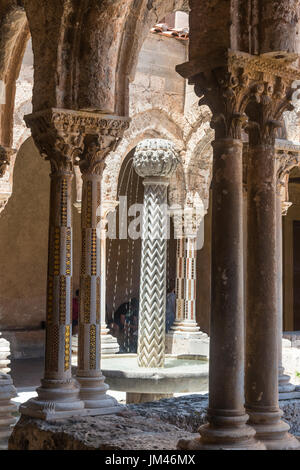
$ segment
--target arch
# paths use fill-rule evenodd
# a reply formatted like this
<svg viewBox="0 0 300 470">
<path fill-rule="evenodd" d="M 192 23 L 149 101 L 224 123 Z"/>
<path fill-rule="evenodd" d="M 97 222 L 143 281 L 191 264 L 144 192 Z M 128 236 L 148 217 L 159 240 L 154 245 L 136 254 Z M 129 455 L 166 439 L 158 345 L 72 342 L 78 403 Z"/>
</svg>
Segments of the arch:
<svg viewBox="0 0 300 470">
<path fill-rule="evenodd" d="M 16 83 L 20 70 L 25 50 L 30 34 L 26 15 L 24 9 L 18 6 L 12 6 L 2 18 L 0 32 L 0 78 L 3 82 L 5 87 L 5 104 L 1 105 L 0 120 L 0 143 L 4 146 L 11 147 L 13 143 L 13 116 L 15 103 Z"/>
<path fill-rule="evenodd" d="M 148 138 L 160 138 L 173 141 L 180 154 L 184 149 L 184 143 L 182 137 L 182 130 L 166 113 L 156 109 L 153 109 L 137 115 L 133 117 L 129 128 L 126 132 L 116 151 L 108 156 L 106 163 L 106 167 L 103 174 L 102 185 L 102 200 L 116 200 L 117 196 L 117 189 L 120 170 L 124 160 L 130 151 L 141 141 Z"/>
</svg>

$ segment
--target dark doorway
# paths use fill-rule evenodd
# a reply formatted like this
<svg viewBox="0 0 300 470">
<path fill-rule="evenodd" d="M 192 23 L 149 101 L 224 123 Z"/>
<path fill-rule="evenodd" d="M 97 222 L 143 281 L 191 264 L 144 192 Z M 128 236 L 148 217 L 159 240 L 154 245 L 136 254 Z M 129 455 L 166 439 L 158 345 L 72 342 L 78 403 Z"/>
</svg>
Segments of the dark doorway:
<svg viewBox="0 0 300 470">
<path fill-rule="evenodd" d="M 293 242 L 294 264 L 294 282 L 293 286 L 294 298 L 294 330 L 299 331 L 300 329 L 300 221 L 294 221 L 293 230 Z"/>
</svg>

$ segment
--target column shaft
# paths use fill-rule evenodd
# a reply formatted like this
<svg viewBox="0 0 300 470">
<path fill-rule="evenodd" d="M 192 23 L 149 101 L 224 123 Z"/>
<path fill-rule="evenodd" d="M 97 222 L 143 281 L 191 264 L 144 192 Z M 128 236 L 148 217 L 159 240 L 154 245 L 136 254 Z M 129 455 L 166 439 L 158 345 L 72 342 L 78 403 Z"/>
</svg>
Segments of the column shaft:
<svg viewBox="0 0 300 470">
<path fill-rule="evenodd" d="M 279 317 L 278 304 L 279 300 L 278 293 L 279 280 L 277 279 L 278 273 L 278 246 L 276 240 L 277 231 L 276 222 L 276 175 L 274 145 L 261 143 L 250 145 L 248 167 L 248 230 L 247 265 L 248 269 L 247 284 L 247 319 L 246 354 L 246 408 L 250 417 L 249 423 L 256 429 L 258 438 L 264 442 L 268 449 L 287 449 L 299 446 L 299 442 L 287 433 L 289 425 L 281 420 L 282 413 L 278 405 L 278 335 Z"/>
<path fill-rule="evenodd" d="M 50 200 L 49 235 L 46 323 L 45 372 L 41 387 L 37 389 L 38 398 L 31 400 L 19 408 L 22 413 L 48 419 L 60 416 L 83 412 L 84 404 L 78 397 L 78 388 L 72 378 L 71 367 L 72 306 L 72 272 L 73 268 L 72 255 L 72 211 L 71 198 L 72 174 L 69 170 L 52 171 L 51 177 Z"/>
<path fill-rule="evenodd" d="M 199 429 L 201 439 L 188 442 L 180 441 L 177 447 L 185 449 L 229 449 L 264 448 L 264 446 L 254 440 L 255 430 L 246 424 L 248 417 L 245 412 L 244 405 L 244 325 L 243 280 L 242 185 L 242 144 L 240 140 L 229 138 L 221 138 L 213 142 L 214 157 L 213 172 L 212 203 L 212 285 L 211 308 L 210 345 L 209 391 L 208 423 Z"/>
<path fill-rule="evenodd" d="M 278 317 L 277 315 L 278 323 L 278 376 L 279 398 L 283 399 L 290 397 L 291 392 L 295 391 L 295 385 L 290 383 L 290 376 L 284 374 L 284 368 L 282 362 L 282 345 L 283 323 L 283 256 L 282 233 L 282 201 L 281 194 L 277 191 L 276 200 L 276 248 L 277 270 L 277 305 Z"/>
<path fill-rule="evenodd" d="M 167 195 L 168 179 L 155 177 L 151 178 L 146 178 L 143 183 L 145 187 L 144 198 L 141 265 L 140 292 L 139 332 L 138 343 L 138 365 L 141 367 L 163 367 L 165 356 L 166 290 L 166 254 L 167 242 L 166 238 L 167 220 Z"/>
<path fill-rule="evenodd" d="M 117 403 L 112 397 L 105 395 L 109 387 L 104 382 L 105 378 L 102 374 L 100 366 L 101 352 L 101 318 L 100 314 L 101 308 L 101 292 L 100 231 L 99 227 L 100 217 L 99 213 L 101 193 L 101 174 L 83 173 L 82 208 L 81 217 L 82 239 L 81 267 L 80 282 L 80 308 L 78 342 L 78 360 L 77 379 L 80 385 L 80 395 L 90 415 L 106 414 L 117 411 Z"/>
<path fill-rule="evenodd" d="M 172 331 L 192 333 L 201 334 L 196 321 L 196 258 L 197 254 L 196 247 L 196 238 L 192 237 L 178 238 L 177 245 L 177 262 L 176 287 L 176 316 Z"/>
<path fill-rule="evenodd" d="M 106 319 L 106 243 L 107 229 L 105 228 L 107 220 L 100 221 L 101 232 L 100 245 L 100 307 L 101 336 L 101 355 L 106 355 L 118 353 L 120 349 L 119 345 L 116 338 L 109 334 L 109 330 L 107 326 Z M 105 227 L 101 226 L 102 221 Z"/>
<path fill-rule="evenodd" d="M 214 154 L 214 175 L 212 195 L 212 230 L 213 234 L 212 243 L 212 297 L 210 355 L 210 387 L 209 418 L 213 420 L 214 415 L 222 415 L 222 410 L 226 410 L 226 415 L 239 417 L 242 421 L 246 419 L 243 403 L 244 399 L 243 392 L 244 354 L 243 285 L 242 201 L 242 142 L 231 139 L 224 139 L 213 142 Z"/>
</svg>

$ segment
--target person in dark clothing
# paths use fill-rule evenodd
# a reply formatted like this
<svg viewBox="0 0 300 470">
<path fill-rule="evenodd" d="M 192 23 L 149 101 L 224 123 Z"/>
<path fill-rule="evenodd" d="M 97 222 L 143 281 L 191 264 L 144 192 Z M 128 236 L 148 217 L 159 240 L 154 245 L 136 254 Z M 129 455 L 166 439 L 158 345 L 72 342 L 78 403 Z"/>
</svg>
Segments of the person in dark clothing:
<svg viewBox="0 0 300 470">
<path fill-rule="evenodd" d="M 73 297 L 72 306 L 72 332 L 73 334 L 77 334 L 78 333 L 78 329 L 79 311 L 79 289 L 77 289 L 75 293 L 75 297 Z"/>
</svg>

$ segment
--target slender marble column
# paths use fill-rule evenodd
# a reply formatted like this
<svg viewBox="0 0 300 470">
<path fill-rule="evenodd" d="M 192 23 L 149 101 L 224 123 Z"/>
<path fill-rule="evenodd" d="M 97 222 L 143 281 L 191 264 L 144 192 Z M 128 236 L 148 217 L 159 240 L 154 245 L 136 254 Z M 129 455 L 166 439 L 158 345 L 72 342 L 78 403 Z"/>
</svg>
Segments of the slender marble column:
<svg viewBox="0 0 300 470">
<path fill-rule="evenodd" d="M 106 250 L 107 228 L 107 216 L 109 212 L 114 212 L 118 204 L 118 201 L 104 201 L 101 208 L 102 210 L 100 225 L 101 234 L 100 245 L 100 281 L 101 285 L 100 294 L 100 309 L 101 331 L 101 356 L 105 355 L 114 354 L 118 353 L 120 348 L 117 339 L 109 333 L 106 321 Z"/>
<path fill-rule="evenodd" d="M 200 329 L 196 321 L 196 262 L 197 252 L 196 248 L 197 240 L 193 237 L 184 237 L 177 240 L 177 253 L 176 296 L 176 318 L 174 324 L 171 329 L 174 331 L 193 333 L 199 334 Z"/>
<path fill-rule="evenodd" d="M 276 95 L 271 93 L 267 83 L 261 90 L 262 96 L 258 106 L 249 109 L 249 117 L 254 124 L 249 129 L 248 192 L 248 229 L 247 266 L 248 270 L 247 281 L 247 319 L 246 342 L 246 373 L 245 377 L 246 397 L 246 408 L 250 418 L 249 422 L 256 430 L 257 438 L 264 442 L 268 450 L 300 448 L 300 442 L 288 433 L 289 425 L 281 419 L 283 412 L 279 409 L 278 400 L 278 329 L 279 317 L 277 293 L 278 289 L 277 271 L 278 267 L 276 244 L 276 177 L 274 123 L 270 118 L 280 109 L 286 109 L 284 95 Z"/>
<path fill-rule="evenodd" d="M 49 241 L 48 262 L 47 299 L 45 365 L 45 373 L 42 386 L 37 389 L 38 397 L 32 399 L 20 407 L 21 413 L 44 419 L 50 419 L 79 414 L 83 411 L 84 404 L 78 397 L 79 391 L 72 377 L 71 369 L 72 299 L 72 272 L 73 268 L 72 253 L 72 206 L 71 201 L 72 179 L 72 167 L 62 159 L 58 164 L 51 161 L 52 165 L 50 199 Z"/>
<path fill-rule="evenodd" d="M 140 367 L 156 368 L 164 366 L 165 352 L 166 277 L 167 219 L 167 190 L 169 183 L 169 178 L 176 168 L 178 161 L 177 153 L 172 143 L 164 140 L 149 139 L 140 143 L 136 149 L 133 165 L 138 175 L 145 178 L 143 182 L 145 188 L 144 201 L 141 264 L 140 291 L 139 331 L 138 340 L 138 363 Z"/>
<path fill-rule="evenodd" d="M 291 376 L 285 374 L 282 362 L 282 345 L 283 323 L 283 272 L 282 274 L 283 266 L 283 260 L 282 253 L 283 255 L 282 238 L 282 218 L 285 214 L 285 210 L 282 206 L 282 197 L 279 191 L 277 191 L 276 198 L 276 248 L 277 270 L 277 299 L 278 321 L 278 381 L 279 399 L 292 398 L 294 397 L 293 393 L 296 387 L 290 383 Z"/>
<path fill-rule="evenodd" d="M 86 135 L 84 141 L 84 150 L 80 156 L 79 164 L 82 174 L 83 181 L 81 222 L 82 232 L 82 243 L 80 289 L 80 310 L 78 344 L 78 360 L 77 379 L 80 385 L 80 397 L 84 401 L 86 412 L 92 415 L 110 414 L 118 411 L 120 407 L 117 401 L 106 393 L 109 388 L 101 371 L 100 363 L 101 357 L 101 317 L 100 313 L 101 303 L 101 263 L 100 259 L 101 247 L 101 228 L 99 224 L 101 220 L 101 181 L 106 157 L 110 151 L 114 150 L 117 143 L 123 132 L 127 127 L 128 123 L 127 119 L 102 115 L 101 120 L 96 128 L 91 129 Z"/>
</svg>

